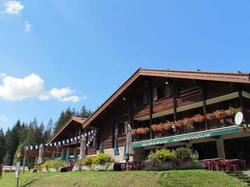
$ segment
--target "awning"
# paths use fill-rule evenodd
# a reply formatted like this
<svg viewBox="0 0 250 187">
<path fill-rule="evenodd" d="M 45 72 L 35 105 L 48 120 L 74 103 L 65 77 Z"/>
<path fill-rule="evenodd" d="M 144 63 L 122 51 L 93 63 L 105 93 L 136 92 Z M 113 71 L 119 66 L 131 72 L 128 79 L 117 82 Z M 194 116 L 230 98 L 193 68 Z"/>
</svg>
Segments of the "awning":
<svg viewBox="0 0 250 187">
<path fill-rule="evenodd" d="M 228 134 L 231 134 L 240 133 L 243 128 L 237 125 L 235 125 L 233 126 L 220 128 L 203 131 L 196 132 L 178 135 L 170 136 L 161 138 L 157 138 L 143 141 L 133 142 L 132 144 L 133 148 L 137 148 L 155 145 L 164 144 L 170 143 L 177 142 L 192 140 L 203 138 L 216 137 Z"/>
</svg>

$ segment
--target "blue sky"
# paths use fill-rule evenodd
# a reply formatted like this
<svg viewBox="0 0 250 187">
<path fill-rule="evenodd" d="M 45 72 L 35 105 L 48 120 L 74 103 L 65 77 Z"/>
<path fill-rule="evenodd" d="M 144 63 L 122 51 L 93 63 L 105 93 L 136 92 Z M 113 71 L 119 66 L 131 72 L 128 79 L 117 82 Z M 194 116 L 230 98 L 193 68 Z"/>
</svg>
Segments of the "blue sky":
<svg viewBox="0 0 250 187">
<path fill-rule="evenodd" d="M 153 1 L 145 0 L 108 0 L 104 1 L 88 0 L 45 0 L 41 1 L 35 0 L 18 0 L 14 1 L 6 0 L 0 0 L 0 128 L 11 127 L 17 119 L 29 121 L 36 117 L 40 121 L 46 122 L 52 117 L 54 121 L 58 118 L 60 112 L 69 106 L 78 109 L 83 105 L 93 110 L 99 106 L 135 71 L 140 67 L 151 68 L 166 68 L 182 70 L 194 70 L 198 68 L 205 71 L 227 71 L 234 72 L 240 70 L 244 72 L 250 72 L 250 1 L 246 0 L 237 1 L 218 1 L 214 0 L 208 1 L 192 0 L 186 1 L 174 0 L 176 1 L 164 0 Z"/>
</svg>

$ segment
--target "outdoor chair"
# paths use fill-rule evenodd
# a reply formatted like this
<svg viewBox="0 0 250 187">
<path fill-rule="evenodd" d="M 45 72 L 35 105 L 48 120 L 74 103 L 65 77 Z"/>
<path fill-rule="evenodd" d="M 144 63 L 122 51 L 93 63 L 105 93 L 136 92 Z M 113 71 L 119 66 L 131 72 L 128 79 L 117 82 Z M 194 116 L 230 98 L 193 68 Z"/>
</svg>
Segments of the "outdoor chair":
<svg viewBox="0 0 250 187">
<path fill-rule="evenodd" d="M 217 161 L 213 160 L 209 160 L 207 161 L 206 161 L 205 165 L 207 166 L 208 170 L 212 171 L 213 170 L 219 170 L 219 162 L 221 161 L 217 160 L 219 161 L 215 160 Z"/>
<path fill-rule="evenodd" d="M 239 161 L 239 166 L 241 170 L 246 170 L 246 161 L 244 160 L 239 160 L 238 163 Z"/>
</svg>

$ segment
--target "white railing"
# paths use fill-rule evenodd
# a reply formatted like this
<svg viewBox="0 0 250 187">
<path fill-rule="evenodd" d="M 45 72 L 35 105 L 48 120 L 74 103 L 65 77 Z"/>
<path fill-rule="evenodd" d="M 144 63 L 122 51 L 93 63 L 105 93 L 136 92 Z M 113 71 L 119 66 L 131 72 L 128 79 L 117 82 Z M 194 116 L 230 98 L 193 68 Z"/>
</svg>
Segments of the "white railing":
<svg viewBox="0 0 250 187">
<path fill-rule="evenodd" d="M 3 166 L 3 171 L 6 172 L 15 172 L 16 171 L 16 167 L 14 166 Z M 20 167 L 20 171 L 24 170 L 23 169 L 23 167 Z M 26 172 L 28 169 L 28 167 L 25 167 Z"/>
</svg>

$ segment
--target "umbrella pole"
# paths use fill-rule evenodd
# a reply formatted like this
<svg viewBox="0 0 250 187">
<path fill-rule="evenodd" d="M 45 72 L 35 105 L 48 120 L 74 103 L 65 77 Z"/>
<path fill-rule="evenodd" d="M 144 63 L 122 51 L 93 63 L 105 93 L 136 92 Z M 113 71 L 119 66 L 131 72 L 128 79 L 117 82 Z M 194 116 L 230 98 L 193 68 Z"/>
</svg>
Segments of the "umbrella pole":
<svg viewBox="0 0 250 187">
<path fill-rule="evenodd" d="M 25 173 L 25 167 L 26 157 L 26 152 L 27 154 L 26 150 L 27 152 L 26 148 L 24 151 L 23 164 L 23 173 Z"/>
<path fill-rule="evenodd" d="M 128 168 L 129 164 L 129 155 L 127 153 L 126 158 L 126 171 L 129 171 L 129 166 Z"/>
</svg>

